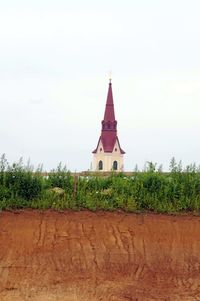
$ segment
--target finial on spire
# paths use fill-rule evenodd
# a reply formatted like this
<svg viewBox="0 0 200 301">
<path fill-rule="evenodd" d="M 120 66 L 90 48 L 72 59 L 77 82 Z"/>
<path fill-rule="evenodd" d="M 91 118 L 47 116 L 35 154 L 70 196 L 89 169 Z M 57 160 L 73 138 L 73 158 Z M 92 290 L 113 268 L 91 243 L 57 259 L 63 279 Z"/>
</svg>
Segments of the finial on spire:
<svg viewBox="0 0 200 301">
<path fill-rule="evenodd" d="M 109 84 L 111 84 L 112 80 L 112 73 L 113 72 L 109 71 Z"/>
</svg>

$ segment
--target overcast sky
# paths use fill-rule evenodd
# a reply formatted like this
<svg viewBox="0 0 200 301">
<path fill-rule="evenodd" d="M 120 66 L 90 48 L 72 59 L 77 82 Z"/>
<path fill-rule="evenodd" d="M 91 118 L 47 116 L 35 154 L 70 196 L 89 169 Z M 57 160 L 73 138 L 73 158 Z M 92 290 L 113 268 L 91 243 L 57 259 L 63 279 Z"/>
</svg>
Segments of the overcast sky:
<svg viewBox="0 0 200 301">
<path fill-rule="evenodd" d="M 10 163 L 23 156 L 25 162 L 29 157 L 34 165 L 43 163 L 46 170 L 53 168 L 61 161 L 72 171 L 89 170 L 92 159 L 92 152 L 95 148 L 99 137 L 108 88 L 108 74 L 111 69 L 116 117 L 118 121 L 118 133 L 122 148 L 126 151 L 125 160 L 125 170 L 133 170 L 136 162 L 142 170 L 146 161 L 162 163 L 166 169 L 172 156 L 186 164 L 194 162 L 200 164 L 200 16 L 200 0 L 194 0 L 139 0 L 104 0 L 98 1 L 82 0 L 0 0 L 0 154 L 5 153 Z"/>
</svg>

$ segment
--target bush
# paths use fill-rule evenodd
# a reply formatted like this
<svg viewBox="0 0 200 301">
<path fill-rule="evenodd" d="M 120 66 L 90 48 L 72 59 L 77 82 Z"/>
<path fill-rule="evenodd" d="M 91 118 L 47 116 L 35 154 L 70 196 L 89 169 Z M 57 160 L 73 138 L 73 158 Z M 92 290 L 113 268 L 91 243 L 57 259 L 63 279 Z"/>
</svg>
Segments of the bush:
<svg viewBox="0 0 200 301">
<path fill-rule="evenodd" d="M 42 190 L 42 178 L 33 174 L 32 172 L 28 171 L 24 168 L 23 167 L 16 164 L 13 164 L 12 166 L 8 168 L 8 170 L 5 174 L 5 187 L 10 190 L 11 193 L 13 198 L 18 198 L 18 197 L 26 200 L 35 199 L 33 198 L 39 197 Z"/>
<path fill-rule="evenodd" d="M 73 189 L 73 177 L 72 177 L 70 172 L 66 169 L 66 166 L 62 167 L 62 165 L 60 162 L 57 168 L 52 170 L 51 171 L 47 180 L 47 186 L 50 187 L 58 187 L 63 189 L 69 192 L 70 193 L 72 193 Z"/>
</svg>

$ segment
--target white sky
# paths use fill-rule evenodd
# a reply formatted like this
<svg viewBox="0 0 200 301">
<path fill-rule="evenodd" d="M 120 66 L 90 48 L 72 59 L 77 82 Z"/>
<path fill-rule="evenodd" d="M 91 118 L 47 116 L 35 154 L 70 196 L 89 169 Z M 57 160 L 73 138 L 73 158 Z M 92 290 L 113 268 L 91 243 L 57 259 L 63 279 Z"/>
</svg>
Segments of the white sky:
<svg viewBox="0 0 200 301">
<path fill-rule="evenodd" d="M 88 170 L 92 159 L 92 151 L 96 146 L 100 133 L 108 86 L 108 72 L 112 70 L 115 111 L 118 122 L 118 132 L 122 148 L 126 151 L 125 160 L 125 170 L 133 170 L 136 162 L 142 170 L 146 161 L 153 161 L 168 167 L 171 157 L 175 156 L 177 160 L 182 160 L 184 165 L 194 162 L 200 164 L 200 16 L 200 0 L 194 0 L 147 0 L 106 0 L 97 1 L 59 0 L 0 0 L 0 154 L 5 153 L 10 163 L 22 156 L 26 162 L 29 157 L 34 165 L 44 162 L 44 168 L 48 170 L 56 167 L 61 160 L 71 171 Z"/>
</svg>

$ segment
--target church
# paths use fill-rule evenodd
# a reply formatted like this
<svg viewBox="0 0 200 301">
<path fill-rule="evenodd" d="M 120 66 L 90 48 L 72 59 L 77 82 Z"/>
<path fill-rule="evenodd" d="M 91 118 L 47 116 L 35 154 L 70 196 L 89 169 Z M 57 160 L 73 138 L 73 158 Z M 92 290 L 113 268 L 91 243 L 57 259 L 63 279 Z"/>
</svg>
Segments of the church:
<svg viewBox="0 0 200 301">
<path fill-rule="evenodd" d="M 93 159 L 92 170 L 95 171 L 113 171 L 111 170 L 118 171 L 123 171 L 124 165 L 123 161 L 123 157 L 125 153 L 123 149 L 121 148 L 119 140 L 117 133 L 117 121 L 115 118 L 114 103 L 113 99 L 112 86 L 111 79 L 110 79 L 105 109 L 104 118 L 101 123 L 101 134 L 98 141 L 96 149 L 93 152 Z"/>
</svg>

